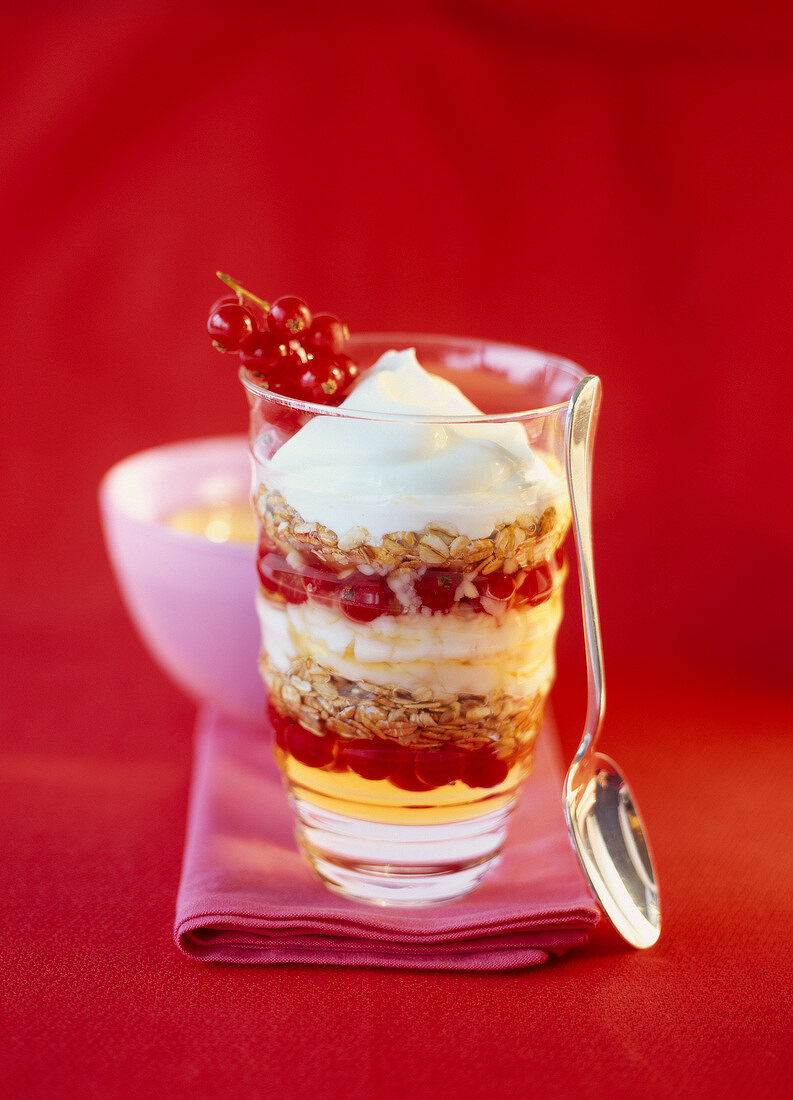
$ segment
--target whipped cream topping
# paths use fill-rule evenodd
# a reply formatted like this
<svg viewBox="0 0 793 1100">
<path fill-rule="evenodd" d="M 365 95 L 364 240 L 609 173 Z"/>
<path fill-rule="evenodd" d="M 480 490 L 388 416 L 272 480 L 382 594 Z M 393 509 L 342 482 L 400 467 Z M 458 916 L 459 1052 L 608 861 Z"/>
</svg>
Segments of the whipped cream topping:
<svg viewBox="0 0 793 1100">
<path fill-rule="evenodd" d="M 512 522 L 521 514 L 541 512 L 551 500 L 564 494 L 561 473 L 556 473 L 530 448 L 526 432 L 520 423 L 423 423 L 419 421 L 369 420 L 316 415 L 266 462 L 258 463 L 257 476 L 272 490 L 278 490 L 305 521 L 319 522 L 341 536 L 354 527 L 364 527 L 370 544 L 377 544 L 387 532 L 420 531 L 431 521 L 453 524 L 460 533 L 476 539 L 488 536 L 500 522 Z M 388 416 L 479 416 L 481 411 L 452 383 L 423 369 L 412 350 L 385 352 L 339 408 Z"/>
</svg>

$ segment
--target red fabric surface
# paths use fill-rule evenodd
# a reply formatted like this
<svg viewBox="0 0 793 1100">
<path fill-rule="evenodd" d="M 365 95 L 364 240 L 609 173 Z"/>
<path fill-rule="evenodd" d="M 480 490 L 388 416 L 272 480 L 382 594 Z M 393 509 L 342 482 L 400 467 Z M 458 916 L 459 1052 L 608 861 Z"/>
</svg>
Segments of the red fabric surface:
<svg viewBox="0 0 793 1100">
<path fill-rule="evenodd" d="M 7 1020 L 0 1064 L 7 1095 L 494 1095 L 788 1095 L 791 1076 L 791 747 L 790 642 L 793 523 L 789 509 L 792 237 L 790 217 L 793 20 L 783 5 L 681 6 L 523 4 L 501 1 L 391 9 L 245 6 L 49 6 L 3 17 L 4 62 L 0 72 L 3 370 L 2 746 L 3 1006 Z M 246 406 L 228 367 L 208 349 L 201 322 L 220 266 L 269 295 L 291 290 L 340 313 L 354 329 L 426 329 L 524 341 L 571 356 L 604 378 L 604 407 L 597 451 L 595 529 L 610 692 L 605 744 L 637 789 L 660 867 L 665 929 L 656 949 L 635 955 L 599 929 L 590 947 L 535 970 L 495 976 L 328 968 L 199 966 L 177 953 L 170 933 L 184 831 L 194 712 L 145 654 L 120 605 L 101 544 L 94 493 L 103 470 L 123 455 L 161 441 L 243 428 Z M 556 708 L 566 750 L 572 753 L 584 713 L 583 671 L 574 593 L 561 640 Z"/>
</svg>

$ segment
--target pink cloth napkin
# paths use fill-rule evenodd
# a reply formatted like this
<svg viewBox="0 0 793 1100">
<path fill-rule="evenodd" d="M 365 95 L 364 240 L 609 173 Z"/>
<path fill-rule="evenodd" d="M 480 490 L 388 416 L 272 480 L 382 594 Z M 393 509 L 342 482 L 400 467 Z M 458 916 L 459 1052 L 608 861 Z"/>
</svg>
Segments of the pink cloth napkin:
<svg viewBox="0 0 793 1100">
<path fill-rule="evenodd" d="M 179 948 L 198 960 L 246 963 L 304 963 L 474 970 L 503 969 L 535 965 L 585 942 L 600 913 L 586 887 L 566 833 L 561 802 L 562 771 L 555 730 L 547 724 L 538 741 L 535 768 L 524 787 L 501 862 L 469 897 L 430 908 L 392 909 L 364 906 L 330 893 L 314 875 L 295 847 L 292 816 L 268 740 L 260 732 L 205 708 L 199 715 L 194 773 L 183 867 L 177 902 L 175 936 Z"/>
</svg>

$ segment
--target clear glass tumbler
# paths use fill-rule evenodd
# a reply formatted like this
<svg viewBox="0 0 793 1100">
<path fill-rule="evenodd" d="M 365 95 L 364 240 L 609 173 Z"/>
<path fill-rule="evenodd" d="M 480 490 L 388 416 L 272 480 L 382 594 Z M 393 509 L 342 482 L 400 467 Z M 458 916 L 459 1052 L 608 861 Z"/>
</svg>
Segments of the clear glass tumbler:
<svg viewBox="0 0 793 1100">
<path fill-rule="evenodd" d="M 499 856 L 521 783 L 531 769 L 534 744 L 555 674 L 555 639 L 562 617 L 563 550 L 571 515 L 564 468 L 564 421 L 567 403 L 584 372 L 567 360 L 524 348 L 482 341 L 408 334 L 354 337 L 346 349 L 365 370 L 387 351 L 414 348 L 423 368 L 454 383 L 484 413 L 455 416 L 388 414 L 312 405 L 273 394 L 241 371 L 249 402 L 254 501 L 259 523 L 257 606 L 262 633 L 261 667 L 278 759 L 296 815 L 296 838 L 309 861 L 329 888 L 363 902 L 417 906 L 460 897 L 475 887 Z M 470 471 L 470 481 L 460 487 L 459 469 Z M 426 456 L 445 455 L 439 466 Z"/>
</svg>

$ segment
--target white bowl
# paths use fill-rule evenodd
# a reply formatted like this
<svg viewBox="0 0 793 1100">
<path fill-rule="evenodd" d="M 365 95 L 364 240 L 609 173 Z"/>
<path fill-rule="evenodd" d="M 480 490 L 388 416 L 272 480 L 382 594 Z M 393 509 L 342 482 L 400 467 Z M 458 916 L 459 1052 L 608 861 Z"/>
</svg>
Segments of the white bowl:
<svg viewBox="0 0 793 1100">
<path fill-rule="evenodd" d="M 110 469 L 101 483 L 99 497 L 108 552 L 128 611 L 153 656 L 179 687 L 199 702 L 210 702 L 232 717 L 258 724 L 263 723 L 265 695 L 258 669 L 260 634 L 254 603 L 256 588 L 255 547 L 236 542 L 214 543 L 205 537 L 177 531 L 163 519 L 183 507 L 225 499 L 247 498 L 250 488 L 250 465 L 245 436 L 202 439 L 165 445 L 131 456 Z"/>
</svg>

